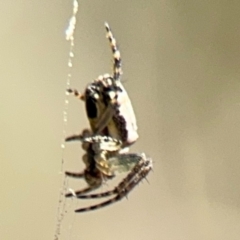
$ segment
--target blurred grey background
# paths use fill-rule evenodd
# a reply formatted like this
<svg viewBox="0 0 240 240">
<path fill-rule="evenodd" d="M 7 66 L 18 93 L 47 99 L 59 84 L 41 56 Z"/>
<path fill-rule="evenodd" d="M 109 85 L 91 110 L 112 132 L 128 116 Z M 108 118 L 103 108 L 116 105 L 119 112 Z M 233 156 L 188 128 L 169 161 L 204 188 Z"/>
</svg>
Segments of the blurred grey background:
<svg viewBox="0 0 240 240">
<path fill-rule="evenodd" d="M 73 214 L 73 209 L 90 204 L 80 200 L 74 203 L 66 203 L 68 212 L 62 224 L 60 239 L 141 240 L 238 240 L 240 235 L 240 140 L 240 30 L 240 1 L 144 0 L 90 0 L 81 0 L 75 39 L 73 76 L 71 86 L 81 90 L 93 79 L 99 75 L 111 71 L 112 56 L 105 36 L 104 21 L 108 21 L 119 43 L 123 60 L 124 84 L 132 100 L 138 122 L 140 139 L 131 149 L 135 152 L 145 152 L 154 159 L 154 172 L 149 175 L 148 182 L 141 184 L 122 202 L 94 212 L 82 214 Z M 64 32 L 68 24 L 68 20 L 72 13 L 72 1 L 62 0 L 25 1 L 2 1 L 0 5 L 1 51 L 0 63 L 1 99 L 0 103 L 1 151 L 0 179 L 1 183 L 0 214 L 0 238 L 5 240 L 52 239 L 57 225 L 56 216 L 58 204 L 59 190 L 62 186 L 61 164 L 62 152 L 60 146 L 63 135 L 63 115 L 67 74 L 69 70 L 67 66 L 69 43 L 65 41 Z M 79 132 L 88 125 L 83 104 L 69 96 L 68 124 L 66 129 L 67 135 Z M 64 152 L 64 170 L 80 170 L 82 152 L 79 144 L 68 144 Z M 67 186 L 79 189 L 85 186 L 84 181 L 71 182 Z"/>
</svg>

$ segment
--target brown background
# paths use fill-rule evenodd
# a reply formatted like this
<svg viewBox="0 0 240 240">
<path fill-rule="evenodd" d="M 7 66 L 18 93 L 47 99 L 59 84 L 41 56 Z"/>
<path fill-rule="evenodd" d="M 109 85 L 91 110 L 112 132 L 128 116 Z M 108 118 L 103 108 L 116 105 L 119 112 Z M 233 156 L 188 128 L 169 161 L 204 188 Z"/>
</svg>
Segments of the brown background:
<svg viewBox="0 0 240 240">
<path fill-rule="evenodd" d="M 104 209 L 84 214 L 73 214 L 73 209 L 86 205 L 90 205 L 88 201 L 68 201 L 66 207 L 68 211 L 62 225 L 62 234 L 59 239 L 140 240 L 226 240 L 238 240 L 240 235 L 240 99 L 240 5 L 240 1 L 142 0 L 131 1 L 95 0 L 81 0 L 76 35 L 75 57 L 71 85 L 81 90 L 95 77 L 111 70 L 111 56 L 103 25 L 104 21 L 109 22 L 120 44 L 123 60 L 123 80 L 132 100 L 138 121 L 140 140 L 133 146 L 132 151 L 145 152 L 154 159 L 154 172 L 149 175 L 148 180 L 150 184 L 144 183 L 129 195 L 128 199 Z M 0 63 L 0 106 L 1 149 L 0 236 L 2 240 L 52 239 L 56 228 L 56 214 L 58 203 L 59 189 L 62 185 L 62 178 L 60 174 L 62 153 L 60 146 L 63 128 L 64 93 L 66 86 L 68 49 L 69 45 L 64 39 L 64 31 L 72 11 L 72 1 L 45 0 L 37 1 L 23 0 L 25 1 L 2 1 L 0 5 L 1 52 Z M 88 125 L 82 103 L 70 97 L 68 116 L 67 134 L 78 132 Z M 63 154 L 65 159 L 64 170 L 80 169 L 81 155 L 79 144 L 69 144 Z M 86 185 L 80 181 L 70 181 L 68 187 L 79 189 Z"/>
</svg>

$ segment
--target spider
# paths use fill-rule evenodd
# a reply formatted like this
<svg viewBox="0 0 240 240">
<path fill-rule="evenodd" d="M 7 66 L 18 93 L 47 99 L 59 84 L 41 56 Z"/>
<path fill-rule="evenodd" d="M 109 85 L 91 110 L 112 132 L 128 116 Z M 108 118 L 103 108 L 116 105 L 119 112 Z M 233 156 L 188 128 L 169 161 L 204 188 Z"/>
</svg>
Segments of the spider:
<svg viewBox="0 0 240 240">
<path fill-rule="evenodd" d="M 82 143 L 82 147 L 86 152 L 82 158 L 86 166 L 84 171 L 80 173 L 66 172 L 66 175 L 71 177 L 84 178 L 89 186 L 79 191 L 72 191 L 65 196 L 70 197 L 74 196 L 78 198 L 95 198 L 116 195 L 114 198 L 99 204 L 75 211 L 80 212 L 92 210 L 105 206 L 121 199 L 129 192 L 148 174 L 152 167 L 152 161 L 146 158 L 145 154 L 128 153 L 128 147 L 134 143 L 138 138 L 136 120 L 132 105 L 127 93 L 120 80 L 120 77 L 122 73 L 120 51 L 119 51 L 115 40 L 108 24 L 104 23 L 107 33 L 107 37 L 110 43 L 113 55 L 113 75 L 105 74 L 100 76 L 87 86 L 84 94 L 80 94 L 77 90 L 69 89 L 66 92 L 72 93 L 78 98 L 84 101 L 87 115 L 90 123 L 91 130 L 84 130 L 82 134 L 69 136 L 66 141 L 80 140 Z M 126 178 L 124 178 L 114 190 L 99 194 L 83 195 L 96 189 L 102 185 L 103 181 L 114 177 L 115 173 L 120 171 L 130 171 Z"/>
</svg>

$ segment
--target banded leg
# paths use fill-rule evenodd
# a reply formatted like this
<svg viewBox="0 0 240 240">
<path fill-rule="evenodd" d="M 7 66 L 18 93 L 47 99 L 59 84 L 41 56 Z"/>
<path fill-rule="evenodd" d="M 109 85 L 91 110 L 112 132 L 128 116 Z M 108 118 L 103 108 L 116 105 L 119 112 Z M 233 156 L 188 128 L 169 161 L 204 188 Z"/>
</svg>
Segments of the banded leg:
<svg viewBox="0 0 240 240">
<path fill-rule="evenodd" d="M 94 189 L 95 189 L 95 187 L 93 188 L 92 186 L 88 186 L 90 187 L 87 187 L 81 190 L 77 191 L 72 191 L 66 194 L 65 193 L 65 197 L 71 197 L 76 196 L 80 194 L 84 194 L 89 192 L 93 190 Z M 65 174 L 67 176 L 75 178 L 83 178 L 85 177 L 85 173 L 83 172 L 78 173 L 72 172 L 70 172 L 66 171 Z"/>
<path fill-rule="evenodd" d="M 73 172 L 66 171 L 65 174 L 67 176 L 75 178 L 84 178 L 84 172 L 77 173 Z"/>
<path fill-rule="evenodd" d="M 136 178 L 138 178 L 138 176 L 142 171 L 147 169 L 147 170 L 152 167 L 152 163 L 150 159 L 146 159 L 146 157 L 143 153 L 142 155 L 138 155 L 138 161 L 132 169 L 130 173 L 119 183 L 117 187 L 116 187 L 112 190 L 100 193 L 95 194 L 83 195 L 79 195 L 78 198 L 83 199 L 100 198 L 110 196 L 116 194 L 118 194 L 123 189 Z M 131 155 L 129 154 L 125 154 L 127 158 L 127 155 Z"/>
<path fill-rule="evenodd" d="M 69 193 L 65 194 L 65 197 L 78 197 L 78 196 L 83 194 L 88 193 L 98 188 L 102 185 L 102 179 L 99 175 L 99 171 L 94 171 L 86 170 L 82 173 L 78 173 L 66 172 L 67 177 L 68 176 L 80 178 L 84 178 L 88 184 L 89 186 L 80 190 L 76 191 L 72 190 L 71 189 Z"/>
<path fill-rule="evenodd" d="M 80 190 L 76 191 L 70 191 L 69 193 L 65 194 L 65 197 L 77 197 L 77 198 L 81 195 L 87 193 L 88 193 L 100 187 L 99 185 L 97 186 L 89 186 Z"/>
<path fill-rule="evenodd" d="M 93 132 L 98 133 L 102 132 L 105 127 L 108 126 L 108 125 L 115 113 L 115 112 L 114 108 L 112 104 L 111 105 L 110 103 L 101 115 L 98 120 L 96 124 L 95 122 L 95 131 Z"/>
<path fill-rule="evenodd" d="M 98 204 L 94 205 L 91 206 L 86 208 L 82 208 L 75 210 L 76 213 L 85 212 L 99 209 L 100 208 L 104 207 L 121 200 L 132 190 L 133 190 L 136 185 L 138 185 L 138 183 L 142 181 L 142 177 L 139 177 L 133 181 L 127 186 L 123 189 L 113 198 Z M 147 177 L 147 174 L 146 175 Z"/>
<path fill-rule="evenodd" d="M 88 195 L 90 196 L 94 196 L 94 198 L 101 197 L 111 196 L 111 195 L 115 194 L 117 195 L 113 198 L 95 205 L 88 207 L 75 210 L 75 212 L 83 212 L 95 210 L 104 207 L 113 203 L 119 201 L 126 196 L 130 191 L 134 189 L 134 187 L 139 184 L 138 183 L 142 181 L 142 179 L 146 177 L 151 170 L 152 168 L 152 161 L 149 159 L 142 164 L 139 164 L 143 167 L 137 166 L 135 170 L 139 169 L 138 170 L 140 171 L 134 173 L 132 172 L 120 183 L 118 187 L 111 191 L 100 194 L 101 195 L 96 194 Z M 80 199 L 84 196 L 79 196 Z"/>
<path fill-rule="evenodd" d="M 84 143 L 87 142 L 91 142 L 89 141 L 85 141 L 86 138 L 87 140 L 87 138 L 92 136 L 91 130 L 89 129 L 84 129 L 81 134 L 72 135 L 66 138 L 65 139 L 66 142 L 73 141 L 80 141 Z"/>
<path fill-rule="evenodd" d="M 108 39 L 109 40 L 113 55 L 114 60 L 113 69 L 113 76 L 114 80 L 120 80 L 120 75 L 122 74 L 122 70 L 121 66 L 122 64 L 120 52 L 117 46 L 116 39 L 115 39 L 111 30 L 108 24 L 109 23 L 105 23 L 105 27 L 107 32 L 106 36 Z"/>
</svg>

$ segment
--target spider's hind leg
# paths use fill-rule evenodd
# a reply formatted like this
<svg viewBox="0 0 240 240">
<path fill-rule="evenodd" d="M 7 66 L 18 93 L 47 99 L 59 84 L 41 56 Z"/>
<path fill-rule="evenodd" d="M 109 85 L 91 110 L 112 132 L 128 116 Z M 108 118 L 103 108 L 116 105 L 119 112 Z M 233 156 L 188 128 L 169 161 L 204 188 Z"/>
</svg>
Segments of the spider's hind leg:
<svg viewBox="0 0 240 240">
<path fill-rule="evenodd" d="M 140 181 L 144 178 L 145 178 L 152 168 L 152 160 L 147 158 L 146 158 L 145 154 L 136 154 L 130 153 L 132 154 L 123 154 L 116 157 L 115 157 L 113 161 L 110 158 L 110 164 L 112 164 L 111 169 L 115 169 L 115 173 L 116 171 L 121 172 L 130 171 L 130 173 L 112 190 L 100 193 L 94 194 L 84 195 L 78 196 L 78 198 L 85 199 L 99 198 L 106 197 L 116 194 L 120 194 L 122 190 L 127 188 L 134 182 L 136 182 L 136 180 Z"/>
<path fill-rule="evenodd" d="M 142 158 L 141 159 L 127 176 L 117 187 L 110 191 L 104 193 L 78 196 L 80 197 L 78 198 L 96 198 L 110 196 L 115 194 L 116 196 L 111 199 L 108 200 L 92 206 L 75 210 L 75 212 L 83 212 L 95 210 L 109 205 L 115 202 L 119 201 L 126 196 L 132 190 L 145 178 L 151 170 L 152 168 L 152 160 L 147 158 L 146 158 L 145 154 L 142 154 Z"/>
</svg>

